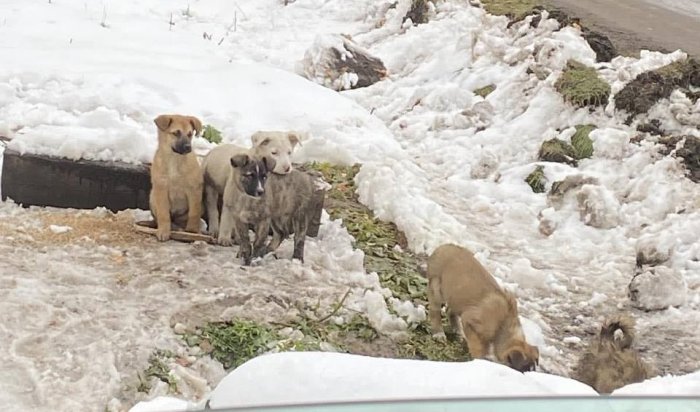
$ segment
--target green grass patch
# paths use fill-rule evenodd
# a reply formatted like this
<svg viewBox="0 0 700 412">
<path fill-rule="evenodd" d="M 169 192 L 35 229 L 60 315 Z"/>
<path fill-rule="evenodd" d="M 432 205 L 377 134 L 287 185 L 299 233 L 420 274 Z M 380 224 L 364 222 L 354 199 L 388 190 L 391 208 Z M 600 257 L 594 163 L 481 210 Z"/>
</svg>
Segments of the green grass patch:
<svg viewBox="0 0 700 412">
<path fill-rule="evenodd" d="M 359 171 L 359 164 L 349 167 L 332 165 L 328 163 L 311 163 L 308 167 L 321 173 L 325 179 L 332 187 L 327 194 L 325 208 L 332 219 L 342 219 L 345 227 L 355 240 L 354 246 L 365 252 L 365 269 L 369 272 L 377 272 L 383 286 L 389 288 L 397 298 L 404 300 L 420 299 L 425 302 L 427 281 L 418 271 L 421 260 L 406 250 L 407 246 L 402 234 L 393 223 L 384 222 L 376 218 L 370 210 L 360 203 L 357 197 L 354 177 Z"/>
<path fill-rule="evenodd" d="M 171 351 L 157 350 L 149 357 L 149 367 L 143 372 L 143 376 L 139 375 L 140 384 L 137 390 L 140 392 L 148 393 L 151 389 L 150 380 L 154 377 L 168 384 L 169 388 L 172 393 L 177 392 L 177 384 L 175 378 L 170 375 L 170 369 L 167 362 L 175 357 Z"/>
<path fill-rule="evenodd" d="M 222 142 L 222 137 L 221 132 L 211 125 L 205 125 L 203 129 L 202 137 L 208 141 L 212 143 L 219 144 Z"/>
<path fill-rule="evenodd" d="M 350 320 L 340 324 L 331 321 L 332 317 L 341 309 L 350 291 L 349 289 L 332 308 L 322 314 L 319 305 L 312 307 L 297 305 L 299 315 L 289 323 L 274 322 L 268 325 L 244 319 L 237 319 L 227 322 L 214 322 L 208 323 L 193 333 L 184 336 L 185 342 L 190 346 L 197 346 L 217 360 L 228 370 L 233 369 L 253 358 L 271 350 L 282 351 L 316 351 L 323 350 L 322 343 L 327 343 L 341 352 L 352 352 L 352 348 L 345 343 L 349 338 L 358 339 L 364 342 L 372 342 L 380 336 L 366 318 L 358 314 L 353 315 Z M 303 334 L 302 338 L 290 338 L 281 332 L 288 327 Z"/>
<path fill-rule="evenodd" d="M 373 271 L 378 274 L 381 284 L 392 291 L 395 297 L 421 304 L 427 304 L 427 281 L 418 271 L 418 267 L 424 262 L 424 258 L 415 255 L 407 251 L 406 240 L 394 224 L 376 219 L 370 210 L 360 203 L 357 197 L 354 179 L 359 170 L 359 165 L 348 167 L 338 166 L 325 163 L 313 163 L 307 166 L 322 173 L 325 180 L 332 186 L 327 196 L 325 207 L 332 219 L 341 218 L 348 231 L 355 239 L 355 246 L 365 253 L 364 267 L 369 272 Z M 398 357 L 447 361 L 461 361 L 470 359 L 468 353 L 458 341 L 441 342 L 433 339 L 427 321 L 413 326 L 408 340 L 398 344 Z M 372 332 L 361 323 L 348 328 L 353 329 L 361 336 L 371 337 Z"/>
<path fill-rule="evenodd" d="M 530 186 L 534 193 L 545 193 L 546 178 L 544 174 L 544 167 L 541 165 L 539 165 L 526 177 L 525 182 Z"/>
<path fill-rule="evenodd" d="M 209 323 L 194 333 L 183 337 L 190 346 L 197 345 L 223 364 L 226 369 L 234 368 L 252 358 L 270 350 L 287 351 L 321 350 L 324 343 L 328 343 L 338 351 L 378 356 L 389 356 L 446 361 L 459 361 L 468 360 L 469 356 L 463 345 L 454 339 L 447 342 L 441 342 L 433 339 L 426 322 L 411 326 L 408 339 L 399 343 L 380 335 L 370 324 L 367 318 L 358 312 L 341 324 L 336 324 L 333 320 L 342 307 L 349 291 L 330 308 L 321 308 L 320 303 L 315 305 L 295 304 L 298 314 L 292 321 L 274 322 L 268 325 L 240 319 L 224 323 Z M 376 219 L 370 210 L 358 201 L 354 179 L 360 169 L 360 165 L 338 166 L 327 163 L 311 163 L 303 165 L 299 169 L 310 169 L 320 172 L 331 187 L 327 193 L 324 206 L 332 219 L 340 218 L 350 234 L 355 238 L 354 245 L 365 253 L 365 270 L 377 272 L 382 285 L 390 289 L 397 298 L 427 305 L 426 289 L 427 281 L 417 270 L 423 259 L 407 251 L 406 240 L 394 224 Z M 303 333 L 302 339 L 291 339 L 281 332 L 286 327 Z"/>
<path fill-rule="evenodd" d="M 474 90 L 474 94 L 475 94 L 483 98 L 485 98 L 496 89 L 495 85 L 491 84 Z"/>
<path fill-rule="evenodd" d="M 576 159 L 576 154 L 574 148 L 569 143 L 557 138 L 554 138 L 549 140 L 544 141 L 541 146 L 538 154 L 538 158 L 543 161 L 563 163 L 569 164 L 574 166 L 577 164 Z"/>
<path fill-rule="evenodd" d="M 482 4 L 487 12 L 494 15 L 501 15 L 509 17 L 511 19 L 520 19 L 529 14 L 537 6 L 542 6 L 542 0 L 481 0 Z"/>
<path fill-rule="evenodd" d="M 567 66 L 553 87 L 563 96 L 566 101 L 578 107 L 593 106 L 600 106 L 606 104 L 610 95 L 611 91 L 610 85 L 605 81 L 599 77 L 595 69 L 584 65 L 578 62 L 572 60 L 567 63 Z"/>
<path fill-rule="evenodd" d="M 427 323 L 421 323 L 416 327 L 408 340 L 400 344 L 399 354 L 403 357 L 412 359 L 433 360 L 458 362 L 471 360 L 471 357 L 466 349 L 457 336 L 451 335 L 447 340 L 443 341 L 434 339 Z M 448 325 L 442 324 L 445 328 Z"/>
<path fill-rule="evenodd" d="M 576 159 L 580 160 L 586 158 L 590 158 L 593 153 L 593 143 L 589 136 L 589 134 L 597 128 L 593 125 L 576 125 L 576 131 L 571 139 L 571 144 L 574 150 Z"/>
<path fill-rule="evenodd" d="M 212 323 L 205 325 L 199 334 L 199 344 L 205 348 L 211 347 L 211 356 L 221 362 L 226 369 L 234 368 L 259 355 L 269 350 L 271 345 L 280 340 L 278 333 L 269 326 L 242 319 L 237 319 L 230 322 Z"/>
</svg>

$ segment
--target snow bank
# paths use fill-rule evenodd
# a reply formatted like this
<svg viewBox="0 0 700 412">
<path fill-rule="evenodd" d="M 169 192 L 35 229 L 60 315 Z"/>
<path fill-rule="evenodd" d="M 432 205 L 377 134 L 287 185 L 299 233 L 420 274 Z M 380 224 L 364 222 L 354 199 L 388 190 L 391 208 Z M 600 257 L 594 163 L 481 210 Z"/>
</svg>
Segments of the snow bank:
<svg viewBox="0 0 700 412">
<path fill-rule="evenodd" d="M 381 358 L 335 353 L 297 352 L 286 352 L 259 356 L 245 363 L 225 377 L 211 394 L 208 401 L 210 408 L 269 406 L 287 404 L 405 400 L 478 397 L 555 396 L 598 396 L 592 388 L 578 381 L 554 375 L 536 372 L 521 373 L 499 364 L 483 360 L 453 363 Z M 681 376 L 669 376 L 653 378 L 641 383 L 629 385 L 613 392 L 613 396 L 641 395 L 645 396 L 696 395 L 700 392 L 700 372 Z M 159 397 L 151 401 L 135 405 L 129 412 L 192 411 L 195 405 L 172 398 Z"/>
<path fill-rule="evenodd" d="M 176 398 L 163 396 L 159 396 L 149 401 L 144 401 L 140 402 L 129 409 L 129 412 L 175 412 L 186 411 L 203 410 L 198 405 Z"/>
<path fill-rule="evenodd" d="M 612 395 L 617 395 L 630 396 L 634 395 L 653 396 L 693 396 L 697 397 L 700 393 L 700 371 L 682 376 L 661 376 L 652 378 L 640 383 L 630 384 L 613 392 Z"/>
<path fill-rule="evenodd" d="M 77 0 L 10 9 L 0 30 L 0 46 L 4 51 L 4 58 L 14 63 L 0 70 L 0 130 L 10 131 L 10 148 L 18 151 L 63 156 L 71 159 L 118 160 L 133 162 L 150 162 L 157 143 L 153 117 L 163 113 L 184 113 L 197 116 L 221 130 L 225 141 L 249 145 L 249 135 L 260 129 L 292 129 L 308 132 L 311 138 L 297 155 L 299 160 L 324 159 L 339 163 L 350 163 L 381 156 L 394 156 L 401 150 L 383 124 L 352 101 L 290 72 L 259 63 L 232 61 L 215 42 L 202 41 L 201 30 L 210 31 L 220 23 L 218 19 L 203 16 L 179 20 L 170 32 L 166 18 L 170 14 L 166 2 L 129 2 L 92 5 Z M 195 10 L 211 11 L 217 1 L 191 7 Z M 52 27 L 48 30 L 36 31 L 28 27 Z M 107 26 L 102 26 L 103 13 L 107 14 Z M 299 57 L 286 57 L 292 62 Z"/>
<path fill-rule="evenodd" d="M 592 395 L 596 395 L 595 391 L 586 385 L 566 378 L 533 372 L 523 374 L 505 366 L 482 360 L 458 363 L 378 358 L 336 353 L 289 352 L 261 356 L 248 361 L 224 378 L 211 395 L 209 405 L 214 408 L 301 403 L 404 399 L 420 399 L 473 396 Z"/>
</svg>

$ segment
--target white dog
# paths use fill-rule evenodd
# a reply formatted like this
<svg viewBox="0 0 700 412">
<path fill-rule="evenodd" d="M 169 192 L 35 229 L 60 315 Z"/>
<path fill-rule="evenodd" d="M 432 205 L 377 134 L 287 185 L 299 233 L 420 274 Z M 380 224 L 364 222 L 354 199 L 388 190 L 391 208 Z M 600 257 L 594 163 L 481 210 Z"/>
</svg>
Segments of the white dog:
<svg viewBox="0 0 700 412">
<path fill-rule="evenodd" d="M 297 144 L 301 145 L 301 137 L 300 133 L 292 131 L 288 132 L 274 131 L 258 131 L 251 136 L 252 145 L 257 155 L 270 157 L 275 160 L 275 166 L 272 172 L 278 174 L 288 174 L 292 169 L 291 155 Z"/>
</svg>

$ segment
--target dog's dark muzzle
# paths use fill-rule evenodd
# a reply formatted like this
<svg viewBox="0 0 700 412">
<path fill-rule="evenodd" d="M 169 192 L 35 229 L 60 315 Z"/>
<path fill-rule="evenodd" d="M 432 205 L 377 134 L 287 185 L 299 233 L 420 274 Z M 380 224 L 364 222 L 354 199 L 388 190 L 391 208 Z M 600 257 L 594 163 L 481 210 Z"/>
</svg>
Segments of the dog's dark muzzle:
<svg viewBox="0 0 700 412">
<path fill-rule="evenodd" d="M 172 150 L 177 153 L 182 155 L 190 153 L 192 150 L 192 146 L 189 140 L 187 139 L 178 139 L 172 147 Z"/>
</svg>

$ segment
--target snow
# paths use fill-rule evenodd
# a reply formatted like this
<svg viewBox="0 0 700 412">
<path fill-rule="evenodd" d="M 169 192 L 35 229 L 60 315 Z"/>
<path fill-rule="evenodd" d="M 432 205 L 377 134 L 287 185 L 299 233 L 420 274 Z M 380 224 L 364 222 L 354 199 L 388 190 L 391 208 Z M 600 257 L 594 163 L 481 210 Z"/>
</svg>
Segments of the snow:
<svg viewBox="0 0 700 412">
<path fill-rule="evenodd" d="M 500 364 L 482 360 L 452 363 L 399 359 L 374 358 L 364 356 L 334 353 L 290 352 L 260 356 L 239 367 L 225 378 L 212 393 L 209 402 L 210 408 L 245 407 L 268 405 L 373 400 L 421 399 L 478 396 L 482 397 L 505 396 L 598 395 L 593 389 L 584 384 L 567 378 L 535 372 L 521 373 Z"/>
<path fill-rule="evenodd" d="M 233 60 L 216 43 L 203 41 L 200 30 L 211 31 L 220 23 L 198 15 L 213 12 L 224 5 L 212 1 L 190 8 L 198 13 L 196 18 L 179 17 L 174 30 L 168 31 L 167 15 L 178 10 L 166 2 L 107 2 L 108 28 L 99 26 L 104 11 L 101 4 L 70 1 L 51 4 L 12 7 L 0 31 L 4 56 L 15 63 L 0 70 L 0 82 L 3 86 L 0 129 L 14 130 L 9 148 L 19 151 L 64 156 L 72 159 L 119 160 L 130 162 L 147 162 L 152 158 L 157 143 L 152 118 L 164 112 L 190 113 L 222 130 L 225 141 L 249 145 L 249 135 L 260 129 L 291 129 L 308 131 L 314 139 L 300 155 L 312 159 L 323 153 L 334 153 L 333 162 L 352 163 L 370 155 L 390 155 L 398 149 L 383 124 L 350 100 L 287 71 L 261 64 L 252 64 L 246 58 Z M 26 29 L 43 25 L 53 28 L 42 35 Z M 244 7 L 250 10 L 254 1 Z M 230 13 L 220 13 L 219 19 Z"/>
<path fill-rule="evenodd" d="M 174 412 L 179 411 L 202 410 L 190 402 L 175 398 L 163 396 L 159 396 L 149 401 L 143 401 L 135 405 L 129 409 L 129 412 Z"/>
<path fill-rule="evenodd" d="M 9 65 L 0 66 L 0 134 L 13 138 L 8 147 L 17 151 L 102 160 L 149 162 L 157 145 L 153 118 L 160 113 L 189 113 L 223 131 L 224 141 L 247 145 L 252 131 L 289 128 L 309 134 L 294 159 L 364 164 L 356 178 L 360 199 L 382 219 L 394 222 L 405 234 L 411 251 L 428 253 L 447 241 L 467 246 L 498 280 L 517 294 L 525 335 L 540 347 L 542 370 L 567 375 L 580 350 L 560 338 L 582 336 L 605 315 L 632 308 L 627 296 L 638 250 L 653 248 L 688 291 L 683 304 L 661 312 L 634 312 L 646 356 L 665 361 L 664 370 L 698 371 L 700 331 L 686 326 L 700 323 L 700 199 L 700 189 L 686 178 L 677 158 L 662 157 L 651 139 L 635 145 L 636 123 L 625 124 L 625 116 L 614 112 L 614 104 L 592 111 L 567 106 L 552 86 L 570 57 L 596 67 L 615 93 L 640 74 L 686 57 L 684 53 L 641 52 L 639 58 L 619 57 L 607 64 L 594 64 L 595 55 L 574 27 L 560 29 L 553 19 L 545 19 L 534 29 L 526 21 L 506 30 L 506 18 L 491 16 L 465 2 L 439 2 L 429 23 L 413 27 L 401 22 L 410 2 L 402 0 L 392 9 L 386 1 L 298 0 L 285 7 L 278 0 L 200 1 L 129 0 L 34 2 L 23 4 L 1 0 L 0 49 Z M 8 362 L 0 366 L 1 400 L 26 409 L 77 410 L 87 401 L 100 411 L 146 363 L 154 348 L 186 351 L 170 326 L 171 317 L 196 310 L 225 319 L 241 315 L 266 322 L 283 317 L 287 310 L 261 297 L 271 295 L 291 299 L 319 299 L 328 305 L 353 288 L 338 322 L 356 310 L 385 334 L 401 338 L 410 324 L 425 318 L 425 308 L 397 300 L 362 268 L 363 257 L 339 222 L 324 220 L 319 238 L 308 242 L 306 265 L 284 260 L 263 262 L 246 272 L 230 262 L 229 255 L 206 246 L 203 253 L 179 244 L 143 247 L 139 245 L 47 244 L 39 242 L 35 231 L 45 227 L 41 211 L 1 204 L 3 262 L 0 266 L 0 285 L 8 291 L 0 306 L 3 317 L 0 346 L 11 348 Z M 299 62 L 327 39 L 343 32 L 386 64 L 390 78 L 370 87 L 336 93 L 298 75 Z M 594 156 L 575 167 L 536 161 L 540 142 L 555 137 L 568 140 L 577 124 L 593 124 Z M 675 134 L 698 135 L 699 106 L 677 92 L 652 108 L 649 115 Z M 219 381 L 221 373 L 208 363 L 195 372 L 170 365 L 191 399 L 201 399 Z M 536 195 L 523 180 L 538 165 L 543 165 L 549 191 L 554 182 L 569 178 L 582 182 L 559 196 Z M 182 254 L 205 253 L 206 262 L 176 264 Z M 143 265 L 117 266 L 124 249 Z M 667 339 L 686 345 L 666 361 Z M 497 88 L 484 99 L 472 92 L 491 83 Z M 112 404 L 131 405 L 139 396 L 129 392 Z M 205 153 L 211 145 L 198 138 L 196 149 Z M 162 386 L 154 389 L 150 397 L 168 393 Z M 522 387 L 548 390 L 530 381 Z M 107 262 L 105 268 L 95 268 L 94 261 Z M 76 228 L 59 236 L 74 237 Z M 196 286 L 181 289 L 176 281 Z M 546 74 L 544 81 L 528 71 Z M 287 243 L 281 253 L 292 253 Z"/>
<path fill-rule="evenodd" d="M 164 247 L 149 237 L 132 232 L 131 223 L 148 212 L 127 212 L 113 218 L 106 210 L 78 211 L 32 208 L 27 210 L 6 201 L 0 204 L 0 254 L 4 257 L 0 263 L 0 288 L 3 292 L 0 339 L 0 346 L 8 349 L 8 359 L 0 365 L 0 400 L 21 410 L 103 410 L 109 402 L 125 407 L 146 395 L 134 393 L 141 381 L 137 374 L 148 367 L 148 358 L 155 349 L 171 351 L 188 366 L 173 362 L 167 365 L 182 397 L 194 402 L 205 397 L 225 374 L 221 364 L 187 346 L 169 325 L 179 323 L 178 332 L 191 332 L 200 319 L 225 320 L 242 317 L 262 322 L 283 321 L 296 310 L 287 306 L 294 303 L 330 309 L 350 289 L 344 307 L 336 313 L 335 322 L 346 322 L 357 313 L 363 313 L 371 319 L 382 319 L 374 326 L 385 334 L 404 333 L 409 322 L 389 312 L 387 306 L 375 306 L 376 298 L 390 293 L 380 286 L 377 275 L 364 273 L 362 252 L 352 248 L 352 238 L 337 220 L 330 222 L 324 213 L 318 237 L 307 239 L 304 265 L 290 260 L 293 246 L 288 240 L 279 248 L 280 260 L 269 257 L 255 266 L 243 268 L 233 262 L 233 250 L 205 245 L 174 243 Z M 100 221 L 124 222 L 113 235 L 75 226 L 58 237 L 47 223 L 61 216 L 70 219 L 86 219 L 98 227 Z M 167 395 L 169 386 L 155 379 L 150 396 Z"/>
<path fill-rule="evenodd" d="M 681 306 L 685 304 L 687 300 L 687 284 L 685 278 L 679 273 L 673 269 L 665 266 L 657 266 L 650 270 L 646 270 L 639 273 L 632 279 L 629 286 L 630 292 L 634 291 L 634 296 L 632 296 L 633 305 L 638 308 L 645 310 L 659 310 L 666 309 L 672 306 Z"/>
<path fill-rule="evenodd" d="M 69 232 L 69 231 L 73 229 L 69 226 L 54 225 L 50 225 L 49 228 L 52 232 L 56 234 L 60 234 Z"/>
<path fill-rule="evenodd" d="M 520 373 L 502 365 L 484 360 L 450 363 L 400 359 L 389 359 L 337 353 L 287 352 L 259 356 L 242 365 L 223 379 L 208 399 L 209 408 L 228 408 L 335 402 L 383 401 L 405 399 L 412 400 L 450 398 L 516 396 L 598 396 L 591 387 L 572 379 L 536 372 Z M 661 376 L 639 383 L 628 385 L 613 392 L 613 396 L 641 395 L 645 396 L 696 395 L 700 389 L 700 372 L 681 376 Z M 172 398 L 157 398 L 150 402 L 138 404 L 128 412 L 151 411 L 191 410 L 186 403 Z"/>
<path fill-rule="evenodd" d="M 697 396 L 700 391 L 700 371 L 682 376 L 660 376 L 652 378 L 640 383 L 632 384 L 628 385 L 613 392 L 612 395 L 620 395 L 629 396 L 640 395 L 647 396 L 651 395 L 686 396 Z"/>
</svg>

